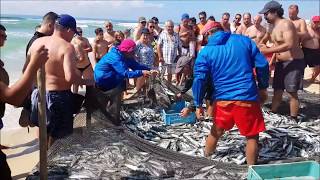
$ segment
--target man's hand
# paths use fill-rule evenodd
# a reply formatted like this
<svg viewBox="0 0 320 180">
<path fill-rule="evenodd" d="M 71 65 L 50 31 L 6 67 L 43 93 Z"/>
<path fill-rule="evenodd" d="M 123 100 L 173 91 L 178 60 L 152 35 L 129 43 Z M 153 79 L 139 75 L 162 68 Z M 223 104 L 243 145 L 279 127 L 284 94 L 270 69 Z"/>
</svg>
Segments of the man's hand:
<svg viewBox="0 0 320 180">
<path fill-rule="evenodd" d="M 180 113 L 180 116 L 183 117 L 187 117 L 191 111 L 192 110 L 187 107 L 186 107 L 182 109 Z"/>
<path fill-rule="evenodd" d="M 269 48 L 264 44 L 260 44 L 259 47 L 260 52 L 264 54 L 270 53 L 268 51 Z"/>
<path fill-rule="evenodd" d="M 159 74 L 159 71 L 158 70 L 152 70 L 149 72 L 153 75 L 155 75 Z"/>
<path fill-rule="evenodd" d="M 259 89 L 259 94 L 260 104 L 263 105 L 266 101 L 268 98 L 268 94 L 266 89 L 261 89 L 260 91 Z"/>
<path fill-rule="evenodd" d="M 198 107 L 197 109 L 196 107 L 196 116 L 198 120 L 202 119 L 204 116 L 204 111 L 202 107 Z"/>
<path fill-rule="evenodd" d="M 151 72 L 146 70 L 142 70 L 143 76 L 147 78 L 151 75 Z"/>
</svg>

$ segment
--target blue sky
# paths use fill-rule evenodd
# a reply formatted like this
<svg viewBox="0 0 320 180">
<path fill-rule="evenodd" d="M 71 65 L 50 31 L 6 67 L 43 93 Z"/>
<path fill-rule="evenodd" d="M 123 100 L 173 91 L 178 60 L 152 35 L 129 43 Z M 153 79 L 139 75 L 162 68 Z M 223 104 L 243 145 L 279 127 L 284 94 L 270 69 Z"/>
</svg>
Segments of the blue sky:
<svg viewBox="0 0 320 180">
<path fill-rule="evenodd" d="M 174 20 L 175 22 L 179 22 L 181 14 L 186 12 L 190 14 L 190 16 L 197 16 L 198 12 L 203 10 L 207 12 L 208 15 L 214 15 L 217 20 L 220 20 L 222 12 L 229 12 L 233 18 L 236 13 L 250 12 L 255 15 L 261 10 L 267 1 L 259 0 L 254 1 L 252 0 L 227 0 L 199 1 L 195 0 L 181 1 L 120 1 L 113 1 L 22 1 L 0 0 L 1 9 L 0 10 L 1 14 L 12 14 L 35 15 L 43 16 L 46 12 L 51 11 L 57 12 L 58 14 L 67 13 L 76 17 L 107 19 L 130 20 L 136 20 L 139 16 L 143 16 L 150 18 L 153 16 L 157 16 L 162 21 L 170 19 Z M 319 15 L 319 0 L 309 0 L 291 1 L 288 0 L 284 1 L 279 1 L 285 10 L 285 16 L 287 16 L 287 9 L 290 4 L 298 4 L 300 8 L 300 17 L 307 19 L 314 15 Z"/>
</svg>

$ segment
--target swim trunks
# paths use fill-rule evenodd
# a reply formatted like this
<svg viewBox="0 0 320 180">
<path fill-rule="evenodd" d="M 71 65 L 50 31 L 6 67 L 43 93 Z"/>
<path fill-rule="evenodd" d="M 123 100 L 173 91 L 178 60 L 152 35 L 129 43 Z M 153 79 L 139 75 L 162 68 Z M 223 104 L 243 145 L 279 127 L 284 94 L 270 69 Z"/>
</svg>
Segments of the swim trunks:
<svg viewBox="0 0 320 180">
<path fill-rule="evenodd" d="M 56 139 L 65 137 L 73 132 L 73 114 L 75 110 L 74 105 L 74 98 L 73 93 L 69 90 L 65 90 L 61 91 L 47 91 L 46 95 L 46 99 L 47 107 L 46 105 L 47 127 L 47 134 Z M 38 125 L 38 100 L 39 92 L 36 88 L 32 93 L 31 100 L 32 98 L 32 105 L 31 120 L 33 124 Z"/>
<path fill-rule="evenodd" d="M 225 130 L 229 130 L 233 128 L 234 124 L 238 127 L 240 134 L 247 137 L 256 136 L 261 132 L 266 130 L 263 116 L 261 110 L 260 104 L 258 102 L 240 101 L 217 101 L 214 107 L 214 118 L 213 123 L 218 127 Z"/>
<path fill-rule="evenodd" d="M 303 47 L 302 49 L 304 53 L 304 57 L 306 64 L 310 67 L 314 67 L 318 65 L 320 65 L 320 50 L 318 49 L 312 49 Z"/>
<path fill-rule="evenodd" d="M 273 84 L 273 88 L 276 90 L 284 90 L 284 89 L 288 92 L 297 92 L 298 90 L 302 90 L 303 86 L 303 80 L 305 65 L 305 63 L 303 59 L 297 59 L 293 60 L 276 62 L 274 75 Z"/>
</svg>

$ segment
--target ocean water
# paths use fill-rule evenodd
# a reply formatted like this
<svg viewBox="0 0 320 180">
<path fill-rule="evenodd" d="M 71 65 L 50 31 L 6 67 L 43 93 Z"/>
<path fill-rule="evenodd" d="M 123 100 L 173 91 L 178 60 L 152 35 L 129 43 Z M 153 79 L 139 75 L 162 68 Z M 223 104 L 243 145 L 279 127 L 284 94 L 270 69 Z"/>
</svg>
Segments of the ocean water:
<svg viewBox="0 0 320 180">
<path fill-rule="evenodd" d="M 26 45 L 33 35 L 35 31 L 36 26 L 41 23 L 41 17 L 31 16 L 8 16 L 2 15 L 0 18 L 0 23 L 6 27 L 7 39 L 4 46 L 0 50 L 0 56 L 1 60 L 5 63 L 5 67 L 9 74 L 10 80 L 10 84 L 17 81 L 21 77 L 23 64 L 24 66 L 26 51 Z M 15 108 L 11 105 L 7 105 L 5 115 L 3 119 L 4 123 L 4 128 L 1 130 L 4 131 L 19 128 L 18 120 L 20 116 L 21 108 Z M 77 19 L 77 25 L 83 29 L 84 36 L 91 40 L 95 37 L 94 30 L 99 27 L 103 28 L 104 20 L 86 19 Z M 113 21 L 114 30 L 123 30 L 127 28 L 134 28 L 137 24 L 133 21 Z"/>
</svg>

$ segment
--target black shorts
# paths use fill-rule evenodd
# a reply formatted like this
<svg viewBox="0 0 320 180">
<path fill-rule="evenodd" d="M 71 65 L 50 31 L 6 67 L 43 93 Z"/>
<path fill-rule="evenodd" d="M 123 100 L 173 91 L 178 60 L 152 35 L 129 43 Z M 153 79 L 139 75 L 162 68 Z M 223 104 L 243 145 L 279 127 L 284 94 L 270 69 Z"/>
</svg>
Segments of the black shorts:
<svg viewBox="0 0 320 180">
<path fill-rule="evenodd" d="M 304 53 L 304 57 L 306 64 L 310 67 L 314 67 L 320 65 L 320 49 L 315 49 L 305 48 L 303 47 L 302 49 Z"/>
<path fill-rule="evenodd" d="M 294 60 L 293 60 L 277 62 L 275 66 L 275 70 L 274 74 L 273 85 L 274 90 L 284 90 L 284 89 L 288 92 L 297 92 L 298 90 L 302 90 L 303 86 L 303 81 L 305 64 L 304 60 L 300 59 L 296 59 Z"/>
<path fill-rule="evenodd" d="M 6 160 L 6 156 L 0 149 L 0 179 L 3 180 L 9 180 L 13 179 L 11 177 L 11 173 L 10 169 Z"/>
</svg>

